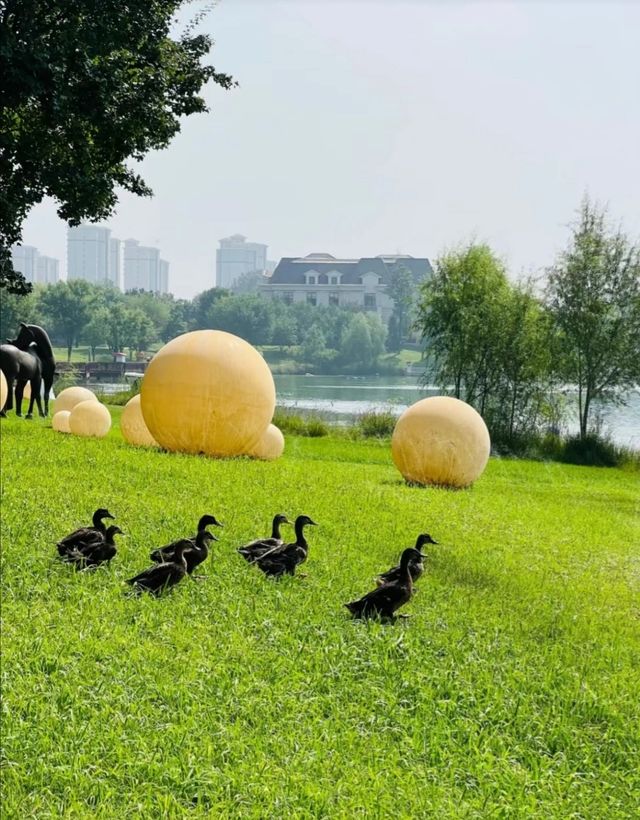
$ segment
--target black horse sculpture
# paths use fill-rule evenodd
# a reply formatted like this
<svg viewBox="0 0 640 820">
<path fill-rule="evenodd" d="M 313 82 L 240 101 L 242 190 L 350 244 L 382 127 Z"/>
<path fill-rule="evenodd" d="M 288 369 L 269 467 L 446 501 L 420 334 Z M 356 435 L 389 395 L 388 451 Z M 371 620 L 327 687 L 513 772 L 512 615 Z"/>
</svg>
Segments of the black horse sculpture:
<svg viewBox="0 0 640 820">
<path fill-rule="evenodd" d="M 26 383 L 30 382 L 31 394 L 28 412 L 26 418 L 32 418 L 34 401 L 42 418 L 48 414 L 48 403 L 55 370 L 55 359 L 50 340 L 44 329 L 38 326 L 20 323 L 20 330 L 16 340 L 7 340 L 8 344 L 0 345 L 0 367 L 6 378 L 8 389 L 7 399 L 4 407 L 0 409 L 0 416 L 6 416 L 6 411 L 13 409 L 14 383 L 15 392 L 16 415 L 21 416 L 23 394 Z M 44 412 L 41 400 L 41 387 L 44 383 Z"/>
</svg>

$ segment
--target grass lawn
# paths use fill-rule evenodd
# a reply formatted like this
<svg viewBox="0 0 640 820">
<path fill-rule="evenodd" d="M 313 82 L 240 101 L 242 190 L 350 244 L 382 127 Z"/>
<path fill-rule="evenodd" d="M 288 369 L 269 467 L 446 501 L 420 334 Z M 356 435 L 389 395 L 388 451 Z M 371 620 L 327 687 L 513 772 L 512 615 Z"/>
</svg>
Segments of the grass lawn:
<svg viewBox="0 0 640 820">
<path fill-rule="evenodd" d="M 43 421 L 2 420 L 2 816 L 8 818 L 388 818 L 637 818 L 640 814 L 640 640 L 640 477 L 637 473 L 495 459 L 472 491 L 406 488 L 391 464 L 388 445 L 335 439 L 288 438 L 286 456 L 277 463 L 222 461 L 133 449 L 124 444 L 116 426 L 103 442 L 56 435 Z M 203 512 L 212 512 L 226 524 L 202 582 L 186 581 L 161 600 L 127 598 L 123 580 L 148 565 L 149 549 L 190 531 Z M 372 579 L 425 529 L 438 539 L 406 621 L 393 626 L 351 622 L 342 603 L 372 588 Z M 308 514 L 321 525 L 311 532 L 307 577 L 271 582 L 241 560 L 234 547 L 265 532 L 277 511 Z M 108 506 L 127 535 L 112 566 L 89 575 L 54 561 L 56 539 L 88 520 L 97 506 Z"/>
</svg>

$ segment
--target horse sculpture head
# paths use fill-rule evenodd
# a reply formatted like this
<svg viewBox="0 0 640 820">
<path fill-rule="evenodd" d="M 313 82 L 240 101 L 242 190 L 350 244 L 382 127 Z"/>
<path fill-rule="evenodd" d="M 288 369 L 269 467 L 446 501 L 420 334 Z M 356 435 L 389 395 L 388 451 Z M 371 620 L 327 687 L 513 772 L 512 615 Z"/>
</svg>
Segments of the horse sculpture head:
<svg viewBox="0 0 640 820">
<path fill-rule="evenodd" d="M 12 345 L 21 350 L 27 350 L 31 344 L 35 343 L 35 338 L 34 334 L 28 325 L 22 322 L 20 324 L 20 329 L 16 339 L 7 339 L 7 343 Z"/>
</svg>

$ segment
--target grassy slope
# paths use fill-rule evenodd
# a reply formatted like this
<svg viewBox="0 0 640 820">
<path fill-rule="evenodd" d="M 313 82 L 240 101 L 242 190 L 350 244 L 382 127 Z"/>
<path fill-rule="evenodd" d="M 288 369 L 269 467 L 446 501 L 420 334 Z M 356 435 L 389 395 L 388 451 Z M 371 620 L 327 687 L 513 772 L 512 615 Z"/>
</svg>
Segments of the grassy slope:
<svg viewBox="0 0 640 820">
<path fill-rule="evenodd" d="M 639 483 L 637 473 L 493 460 L 473 491 L 418 490 L 400 483 L 385 446 L 336 440 L 289 440 L 285 458 L 275 464 L 211 460 L 130 449 L 115 428 L 107 441 L 86 441 L 56 435 L 41 422 L 2 421 L 3 651 L 3 800 L 6 817 L 419 817 L 635 817 L 640 808 L 638 684 Z M 125 597 L 122 580 L 146 565 L 148 548 L 191 529 L 205 510 L 219 515 L 226 525 L 204 583 L 186 582 L 163 600 Z M 428 529 L 441 541 L 410 607 L 411 620 L 393 627 L 349 622 L 341 603 L 369 589 L 374 572 L 386 568 L 418 532 Z M 271 583 L 243 563 L 232 547 L 264 532 L 273 512 L 309 513 L 321 525 L 312 534 L 308 576 Z M 80 575 L 52 560 L 56 538 L 83 522 L 97 505 L 107 505 L 128 534 L 111 569 Z"/>
</svg>

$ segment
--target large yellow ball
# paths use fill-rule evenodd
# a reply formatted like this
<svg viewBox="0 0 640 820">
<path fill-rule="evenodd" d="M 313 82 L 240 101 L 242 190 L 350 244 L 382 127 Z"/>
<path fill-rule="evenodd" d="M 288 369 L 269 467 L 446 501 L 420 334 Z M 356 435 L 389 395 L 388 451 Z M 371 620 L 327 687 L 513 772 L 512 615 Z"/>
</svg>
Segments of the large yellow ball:
<svg viewBox="0 0 640 820">
<path fill-rule="evenodd" d="M 399 418 L 392 437 L 392 455 L 394 463 L 406 480 L 413 483 L 442 485 L 459 488 L 469 486 L 482 474 L 490 454 L 490 438 L 488 430 L 480 414 L 465 402 L 449 397 L 430 397 L 417 402 L 407 409 Z"/>
<path fill-rule="evenodd" d="M 52 428 L 56 431 L 62 433 L 69 433 L 71 432 L 69 424 L 70 411 L 62 410 L 54 414 L 52 420 Z"/>
<path fill-rule="evenodd" d="M 279 458 L 284 451 L 285 445 L 285 440 L 281 431 L 275 425 L 270 424 L 257 444 L 251 450 L 248 454 L 252 457 L 264 460 L 275 460 Z"/>
<path fill-rule="evenodd" d="M 269 424 L 275 408 L 275 386 L 270 370 L 261 355 L 246 341 L 230 333 L 214 330 L 201 330 L 185 334 L 169 342 L 153 358 L 144 376 L 141 389 L 141 405 L 144 419 L 151 434 L 162 447 L 169 450 L 220 456 L 232 456 L 246 453 L 257 443 Z"/>
<path fill-rule="evenodd" d="M 136 395 L 126 403 L 120 421 L 120 428 L 123 436 L 128 443 L 137 446 L 159 446 L 149 431 L 145 423 L 142 413 L 140 395 Z"/>
<path fill-rule="evenodd" d="M 101 438 L 107 435 L 111 427 L 111 417 L 107 407 L 94 399 L 81 402 L 75 405 L 70 414 L 69 419 L 69 426 L 72 434 L 85 437 L 96 437 Z"/>
<path fill-rule="evenodd" d="M 71 411 L 79 402 L 90 401 L 98 402 L 94 393 L 86 388 L 75 386 L 64 389 L 60 392 L 54 403 L 53 410 L 54 414 L 62 410 Z"/>
<path fill-rule="evenodd" d="M 8 385 L 4 373 L 0 370 L 0 410 L 3 410 L 8 394 Z"/>
<path fill-rule="evenodd" d="M 23 399 L 31 399 L 31 387 L 28 381 L 25 385 L 23 393 Z M 55 399 L 55 395 L 52 387 L 49 394 L 49 401 Z M 41 395 L 44 396 L 44 385 L 42 385 L 41 391 Z"/>
</svg>

